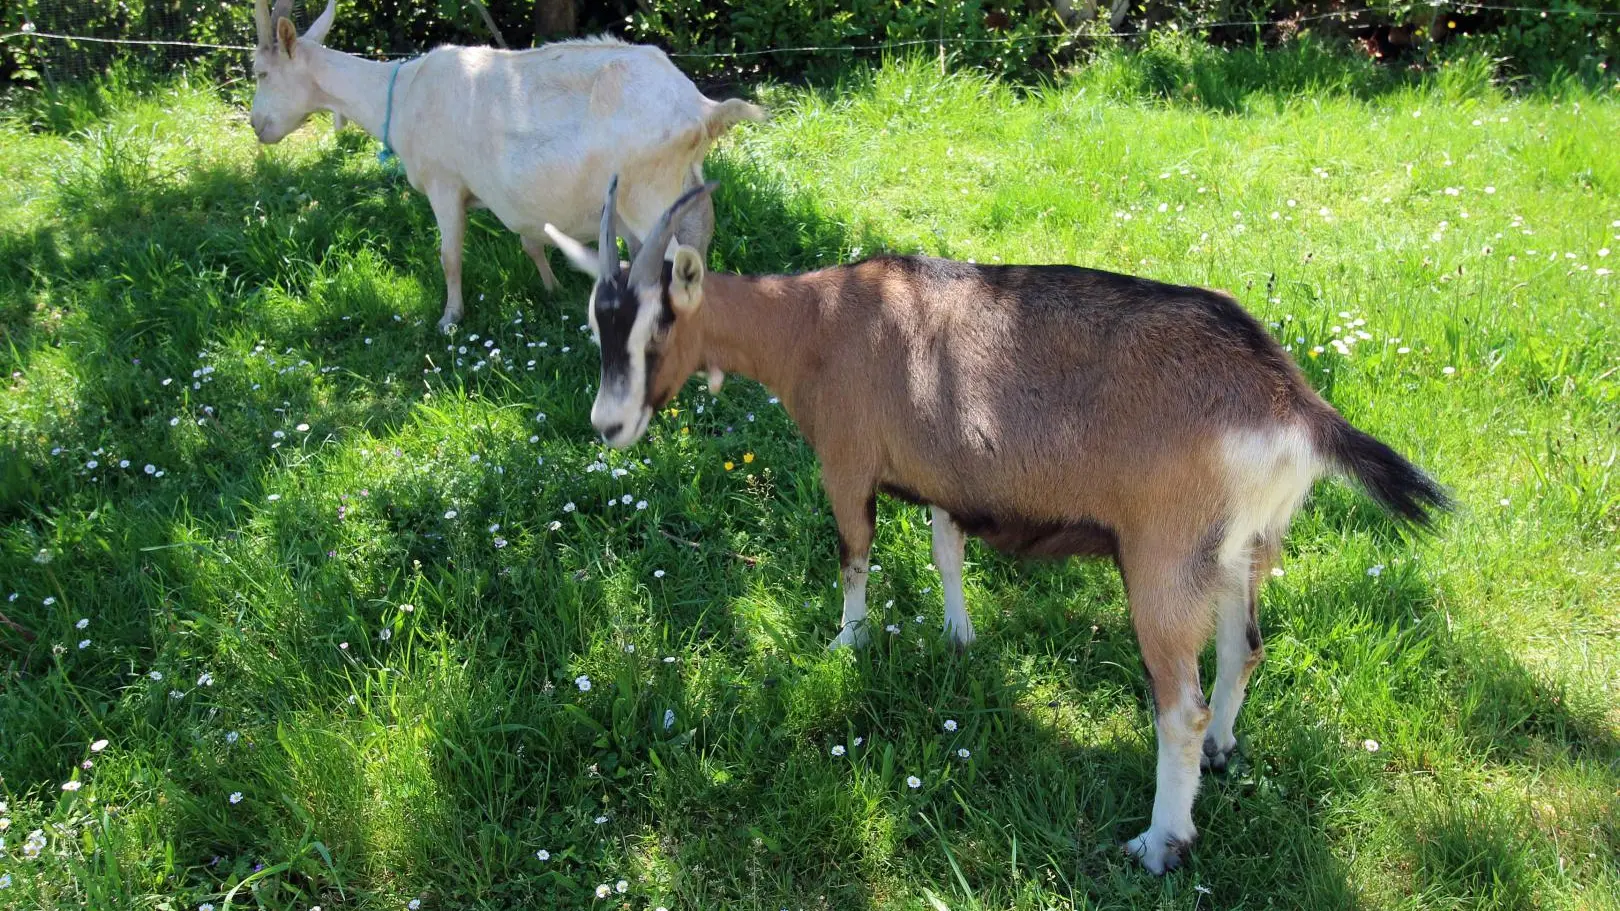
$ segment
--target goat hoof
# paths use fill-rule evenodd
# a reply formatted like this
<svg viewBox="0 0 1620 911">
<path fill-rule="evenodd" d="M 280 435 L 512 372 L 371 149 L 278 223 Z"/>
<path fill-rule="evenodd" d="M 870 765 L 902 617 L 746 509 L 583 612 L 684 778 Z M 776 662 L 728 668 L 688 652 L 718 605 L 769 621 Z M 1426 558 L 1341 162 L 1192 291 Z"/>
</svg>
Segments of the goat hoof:
<svg viewBox="0 0 1620 911">
<path fill-rule="evenodd" d="M 960 652 L 965 652 L 973 645 L 977 637 L 971 628 L 965 629 L 947 628 L 946 632 L 956 649 Z"/>
<path fill-rule="evenodd" d="M 865 621 L 855 621 L 844 626 L 836 638 L 830 643 L 829 648 L 834 650 L 844 648 L 857 648 L 865 646 L 868 640 L 867 625 Z"/>
<path fill-rule="evenodd" d="M 1137 860 L 1151 873 L 1158 876 L 1179 868 L 1184 862 L 1193 837 L 1181 838 L 1163 835 L 1151 828 L 1125 844 L 1124 852 Z"/>
<path fill-rule="evenodd" d="M 1200 764 L 1201 771 L 1224 774 L 1227 770 L 1237 752 L 1237 744 L 1235 739 L 1228 745 L 1219 747 L 1213 737 L 1206 737 L 1203 743 Z"/>
<path fill-rule="evenodd" d="M 451 334 L 460 321 L 460 316 L 447 313 L 437 322 L 437 327 L 440 332 L 444 334 Z"/>
</svg>

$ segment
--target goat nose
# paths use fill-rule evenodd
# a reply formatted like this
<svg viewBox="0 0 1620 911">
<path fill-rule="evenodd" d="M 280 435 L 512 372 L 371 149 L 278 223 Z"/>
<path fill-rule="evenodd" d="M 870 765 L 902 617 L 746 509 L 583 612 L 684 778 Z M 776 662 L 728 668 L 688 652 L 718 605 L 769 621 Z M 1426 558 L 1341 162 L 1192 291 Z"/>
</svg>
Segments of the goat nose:
<svg viewBox="0 0 1620 911">
<path fill-rule="evenodd" d="M 622 422 L 616 422 L 604 428 L 599 428 L 602 436 L 605 440 L 613 440 L 619 436 L 624 426 Z"/>
</svg>

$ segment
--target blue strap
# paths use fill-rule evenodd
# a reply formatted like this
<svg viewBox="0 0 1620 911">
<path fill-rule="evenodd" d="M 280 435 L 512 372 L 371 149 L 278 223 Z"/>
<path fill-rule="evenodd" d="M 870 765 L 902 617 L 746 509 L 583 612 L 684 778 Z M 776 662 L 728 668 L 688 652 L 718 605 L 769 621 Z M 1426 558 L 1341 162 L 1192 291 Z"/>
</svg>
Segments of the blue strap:
<svg viewBox="0 0 1620 911">
<path fill-rule="evenodd" d="M 378 153 L 379 163 L 386 164 L 398 158 L 389 141 L 391 121 L 392 103 L 397 76 L 405 61 L 399 61 L 391 72 L 388 87 L 385 109 L 385 120 L 383 125 L 382 136 L 383 149 Z"/>
</svg>

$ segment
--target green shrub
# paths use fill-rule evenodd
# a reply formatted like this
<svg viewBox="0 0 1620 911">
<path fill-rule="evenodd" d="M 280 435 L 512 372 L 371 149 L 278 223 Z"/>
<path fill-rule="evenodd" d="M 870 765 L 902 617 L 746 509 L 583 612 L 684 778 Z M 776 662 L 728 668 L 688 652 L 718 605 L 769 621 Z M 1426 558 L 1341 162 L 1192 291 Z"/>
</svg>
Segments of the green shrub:
<svg viewBox="0 0 1620 911">
<path fill-rule="evenodd" d="M 1060 65 L 1090 61 L 1113 45 L 1104 35 L 1116 28 L 1111 0 L 1072 0 L 1075 16 L 1065 23 L 1051 0 L 572 0 L 579 34 L 609 33 L 666 48 L 686 71 L 700 78 L 771 76 L 826 81 L 856 62 L 875 62 L 888 53 L 938 53 L 945 64 L 1022 80 L 1037 79 Z M 1178 78 L 1174 91 L 1185 91 L 1189 81 L 1171 71 L 1193 59 L 1189 41 L 1228 47 L 1256 47 L 1310 38 L 1331 49 L 1397 30 L 1400 59 L 1385 59 L 1394 69 L 1413 64 L 1428 68 L 1456 59 L 1490 59 L 1494 75 L 1550 82 L 1572 78 L 1589 84 L 1613 84 L 1616 51 L 1620 46 L 1620 0 L 1548 0 L 1543 4 L 1501 4 L 1511 10 L 1409 0 L 1136 0 L 1120 11 L 1117 28 L 1128 44 L 1140 45 L 1164 67 L 1155 78 Z M 252 18 L 249 0 L 127 0 L 117 4 L 43 0 L 0 1 L 0 32 L 17 30 L 26 22 L 43 31 L 107 38 L 141 38 L 213 44 L 251 44 Z M 368 55 L 417 53 L 442 43 L 487 43 L 491 38 L 471 0 L 341 0 L 332 45 Z M 175 48 L 15 39 L 0 43 L 0 85 L 38 83 L 48 72 L 69 80 L 101 74 L 113 59 L 135 57 L 148 64 L 195 63 L 200 57 L 222 73 L 241 66 L 242 56 Z M 538 40 L 542 9 L 559 0 L 485 0 L 489 13 L 511 47 L 529 46 Z M 320 0 L 309 0 L 297 20 L 306 25 Z"/>
<path fill-rule="evenodd" d="M 1074 44 L 1056 13 L 1046 2 L 1000 3 L 978 0 L 909 2 L 905 0 L 865 0 L 836 4 L 818 0 L 776 0 L 767 4 L 742 0 L 649 0 L 632 16 L 627 32 L 630 39 L 660 44 L 682 56 L 683 69 L 699 74 L 766 69 L 782 74 L 817 79 L 833 76 L 855 59 L 873 60 L 885 52 L 942 48 L 948 62 L 1001 75 L 1023 76 L 1049 69 L 1052 61 Z M 795 48 L 858 48 L 854 50 L 807 52 Z"/>
</svg>

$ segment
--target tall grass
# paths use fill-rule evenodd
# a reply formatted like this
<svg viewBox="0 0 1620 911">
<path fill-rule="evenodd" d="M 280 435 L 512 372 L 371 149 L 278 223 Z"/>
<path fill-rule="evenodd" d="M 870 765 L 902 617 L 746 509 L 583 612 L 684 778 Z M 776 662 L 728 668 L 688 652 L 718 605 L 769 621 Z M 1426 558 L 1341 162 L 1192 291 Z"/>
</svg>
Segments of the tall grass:
<svg viewBox="0 0 1620 911">
<path fill-rule="evenodd" d="M 1620 344 L 1611 248 L 1620 248 L 1620 107 L 1577 91 L 1514 100 L 1466 69 L 1415 83 L 1312 57 L 1194 58 L 1169 45 L 1028 92 L 902 60 L 828 90 L 770 88 L 771 124 L 740 130 L 711 161 L 720 189 L 714 266 L 751 272 L 809 268 L 893 249 L 1002 262 L 1069 262 L 1230 289 L 1267 323 L 1341 410 L 1439 475 L 1463 505 L 1433 538 L 1406 538 L 1354 490 L 1325 484 L 1297 522 L 1261 613 L 1268 649 L 1240 724 L 1244 758 L 1202 790 L 1192 867 L 1161 881 L 1144 876 L 1116 848 L 1148 815 L 1153 785 L 1151 718 L 1117 573 L 1100 563 L 1024 566 L 970 547 L 969 598 L 981 641 L 961 656 L 937 637 L 941 609 L 920 512 L 881 505 L 873 609 L 897 629 L 860 654 L 826 652 L 838 613 L 836 542 L 811 455 L 767 390 L 737 380 L 715 399 L 694 383 L 633 452 L 601 452 L 586 421 L 596 366 L 577 278 L 547 296 L 516 239 L 483 217 L 468 234 L 469 322 L 449 341 L 432 330 L 443 296 L 428 205 L 375 164 L 369 139 L 316 124 L 278 147 L 258 150 L 239 110 L 205 84 L 123 78 L 11 113 L 0 139 L 0 801 L 0 906 L 128 908 L 492 907 L 769 908 L 1600 908 L 1620 903 L 1616 454 Z"/>
</svg>

